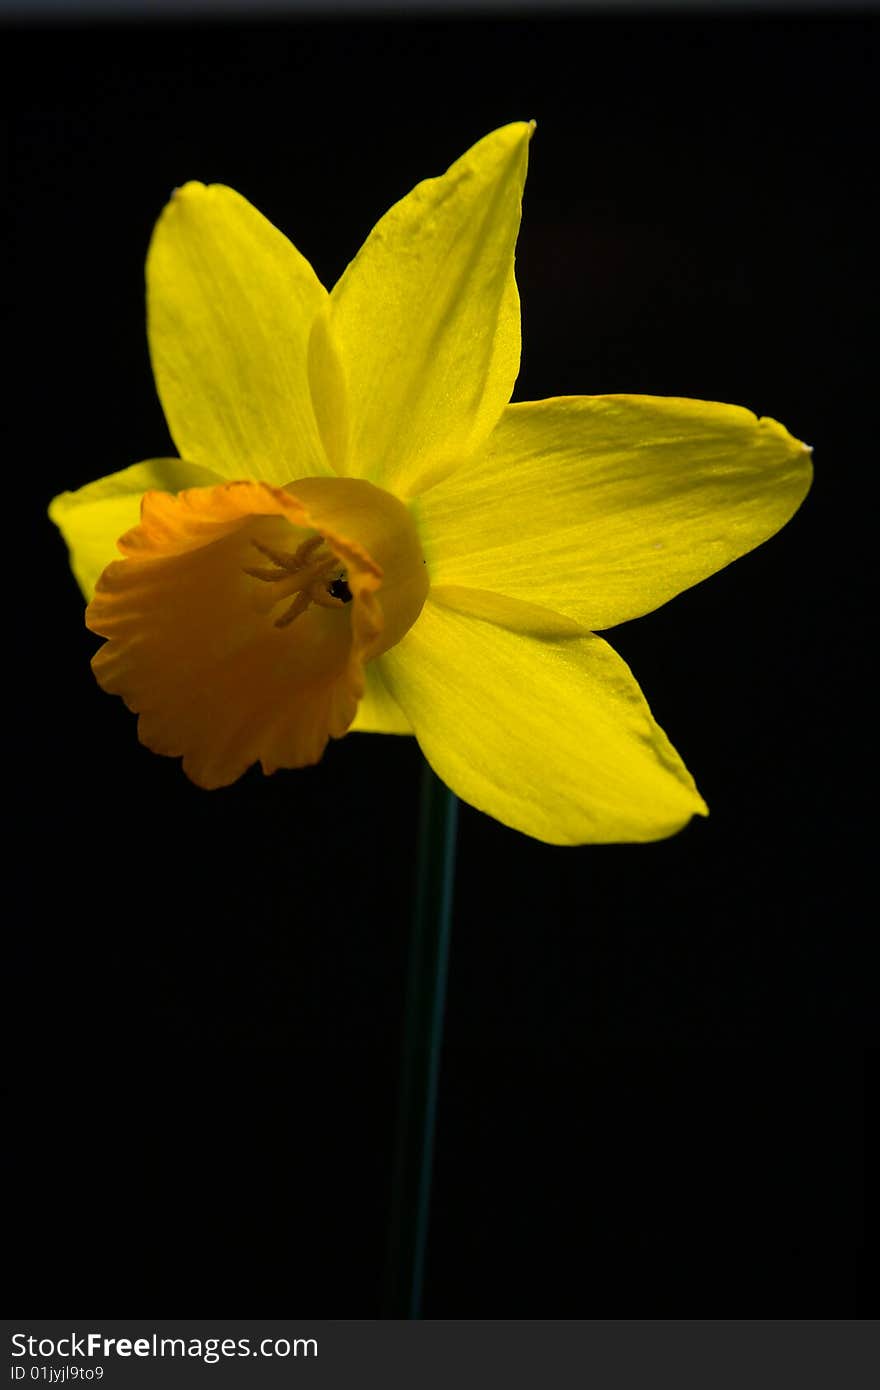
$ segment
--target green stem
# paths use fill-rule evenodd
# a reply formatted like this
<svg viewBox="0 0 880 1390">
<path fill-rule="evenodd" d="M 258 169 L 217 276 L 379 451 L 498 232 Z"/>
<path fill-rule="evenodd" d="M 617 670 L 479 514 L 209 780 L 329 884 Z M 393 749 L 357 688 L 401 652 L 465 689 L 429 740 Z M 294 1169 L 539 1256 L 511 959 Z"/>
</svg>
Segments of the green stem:
<svg viewBox="0 0 880 1390">
<path fill-rule="evenodd" d="M 393 1170 L 390 1231 L 384 1313 L 387 1318 L 420 1318 L 429 1220 L 438 1086 L 451 926 L 458 802 L 456 798 L 425 763 L 422 774 L 415 902 L 408 966 L 398 1122 Z"/>
</svg>

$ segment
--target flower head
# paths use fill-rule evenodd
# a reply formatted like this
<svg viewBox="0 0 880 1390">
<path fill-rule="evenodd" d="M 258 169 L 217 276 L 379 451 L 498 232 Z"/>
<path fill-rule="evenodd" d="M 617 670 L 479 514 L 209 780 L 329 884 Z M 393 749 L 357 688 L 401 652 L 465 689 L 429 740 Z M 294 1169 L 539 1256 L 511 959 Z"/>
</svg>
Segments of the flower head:
<svg viewBox="0 0 880 1390">
<path fill-rule="evenodd" d="M 98 681 L 139 713 L 138 736 L 153 751 L 182 758 L 187 775 L 205 788 L 227 785 L 258 761 L 266 772 L 317 762 L 330 738 L 355 730 L 414 734 L 438 775 L 463 798 L 516 829 L 552 843 L 656 839 L 706 811 L 689 773 L 655 721 L 628 667 L 596 632 L 649 611 L 765 540 L 790 518 L 810 486 L 809 452 L 779 425 L 733 406 L 640 396 L 579 397 L 509 405 L 519 365 L 521 329 L 513 260 L 531 126 L 517 122 L 484 137 L 442 176 L 422 183 L 383 217 L 330 294 L 292 244 L 236 192 L 190 183 L 174 194 L 155 228 L 147 262 L 149 344 L 158 391 L 180 457 L 144 462 L 55 499 L 50 510 L 70 546 L 73 569 L 88 599 L 87 626 L 107 640 L 92 662 Z"/>
</svg>

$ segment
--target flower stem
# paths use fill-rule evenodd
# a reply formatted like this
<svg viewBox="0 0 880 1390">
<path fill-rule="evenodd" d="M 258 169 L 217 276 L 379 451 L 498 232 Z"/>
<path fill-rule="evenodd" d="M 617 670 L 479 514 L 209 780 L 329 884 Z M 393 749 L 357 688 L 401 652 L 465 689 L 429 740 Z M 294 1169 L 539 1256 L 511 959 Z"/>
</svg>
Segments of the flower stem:
<svg viewBox="0 0 880 1390">
<path fill-rule="evenodd" d="M 398 1120 L 392 1184 L 390 1232 L 384 1311 L 386 1318 L 420 1318 L 429 1220 L 438 1085 L 451 926 L 458 802 L 425 762 L 422 772 L 415 903 L 408 965 Z"/>
</svg>

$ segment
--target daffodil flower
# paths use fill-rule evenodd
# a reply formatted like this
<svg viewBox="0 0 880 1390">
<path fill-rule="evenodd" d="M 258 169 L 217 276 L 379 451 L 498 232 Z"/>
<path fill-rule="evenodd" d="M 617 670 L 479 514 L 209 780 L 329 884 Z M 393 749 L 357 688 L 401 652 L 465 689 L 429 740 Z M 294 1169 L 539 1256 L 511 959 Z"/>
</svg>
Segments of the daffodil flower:
<svg viewBox="0 0 880 1390">
<path fill-rule="evenodd" d="M 789 519 L 810 487 L 810 453 L 778 424 L 734 406 L 645 396 L 569 397 L 509 405 L 520 361 L 520 319 L 513 258 L 532 126 L 517 122 L 487 135 L 440 177 L 422 182 L 384 216 L 329 294 L 296 248 L 239 194 L 224 186 L 190 183 L 175 192 L 156 225 L 147 260 L 148 334 L 157 388 L 179 458 L 146 461 L 54 499 L 50 512 L 70 546 L 73 570 L 89 602 L 86 624 L 106 640 L 92 662 L 99 683 L 139 713 L 139 739 L 157 753 L 181 757 L 188 777 L 206 789 L 227 785 L 258 760 L 266 773 L 319 761 L 328 740 L 354 730 L 415 735 L 432 768 L 460 797 L 519 831 L 552 843 L 643 841 L 668 836 L 706 808 L 687 769 L 654 719 L 630 669 L 596 632 L 646 613 L 764 541 Z"/>
</svg>

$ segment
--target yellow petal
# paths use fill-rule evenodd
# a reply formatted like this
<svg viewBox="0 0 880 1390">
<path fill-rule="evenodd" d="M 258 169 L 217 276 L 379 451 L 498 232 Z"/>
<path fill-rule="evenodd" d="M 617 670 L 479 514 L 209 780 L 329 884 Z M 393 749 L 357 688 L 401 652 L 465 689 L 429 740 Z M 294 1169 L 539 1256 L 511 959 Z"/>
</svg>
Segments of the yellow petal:
<svg viewBox="0 0 880 1390">
<path fill-rule="evenodd" d="M 351 732 L 379 733 L 404 735 L 413 734 L 412 725 L 389 692 L 382 678 L 379 658 L 368 665 L 365 670 L 365 688 L 354 720 L 351 726 Z"/>
<path fill-rule="evenodd" d="M 343 367 L 332 333 L 328 302 L 316 316 L 310 333 L 307 360 L 309 383 L 317 423 L 328 461 L 335 473 L 344 474 L 348 471 L 347 464 L 349 454 L 350 432 L 348 397 Z"/>
<path fill-rule="evenodd" d="M 648 612 L 769 538 L 792 516 L 808 490 L 812 474 L 809 450 L 778 424 L 739 407 L 679 399 L 619 396 L 557 399 L 508 407 L 480 457 L 419 499 L 415 508 L 432 584 L 485 588 L 551 608 L 590 629 L 601 629 Z"/>
<path fill-rule="evenodd" d="M 328 296 L 309 264 L 286 238 L 239 194 L 224 186 L 189 183 L 175 192 L 156 225 L 147 260 L 148 334 L 156 384 L 171 434 L 182 455 L 229 478 L 255 478 L 283 485 L 298 477 L 330 472 L 313 411 L 308 379 L 307 356 L 311 325 Z"/>
<path fill-rule="evenodd" d="M 216 474 L 180 459 L 158 459 L 140 463 L 86 485 L 75 491 L 58 494 L 49 505 L 49 516 L 59 528 L 69 548 L 71 567 L 86 599 L 91 599 L 99 575 L 110 562 L 118 558 L 117 540 L 138 522 L 143 494 L 152 489 L 176 492 L 185 488 L 212 485 L 220 481 Z"/>
<path fill-rule="evenodd" d="M 461 798 L 510 826 L 540 840 L 558 844 L 654 840 L 668 836 L 706 809 L 684 765 L 653 718 L 628 667 L 602 639 L 591 635 L 548 641 L 519 634 L 435 603 L 432 594 L 405 640 L 380 658 L 383 680 L 412 723 L 421 748 L 435 771 Z"/>
<path fill-rule="evenodd" d="M 433 601 L 455 610 L 531 636 L 553 638 L 585 635 L 585 630 L 571 619 L 551 609 L 495 592 L 452 585 L 434 585 L 431 590 Z"/>
<path fill-rule="evenodd" d="M 227 786 L 257 760 L 267 773 L 281 767 L 300 767 L 319 760 L 329 737 L 341 737 L 351 724 L 364 689 L 364 664 L 400 637 L 419 612 L 428 585 L 413 525 L 403 503 L 362 480 L 309 478 L 281 490 L 262 483 L 237 482 L 171 494 L 151 491 L 144 497 L 140 524 L 121 538 L 119 547 L 125 558 L 107 566 L 86 615 L 89 628 L 108 639 L 92 662 L 101 687 L 122 697 L 139 716 L 138 736 L 153 752 L 183 757 L 186 774 L 203 787 Z M 334 593 L 345 578 L 351 603 Z"/>
<path fill-rule="evenodd" d="M 486 438 L 511 394 L 519 366 L 520 346 L 519 304 L 512 270 L 531 126 L 519 123 L 504 127 L 480 141 L 440 177 L 421 183 L 381 219 L 332 292 L 331 322 L 348 386 L 352 426 L 348 470 L 407 497 L 457 466 Z"/>
</svg>

